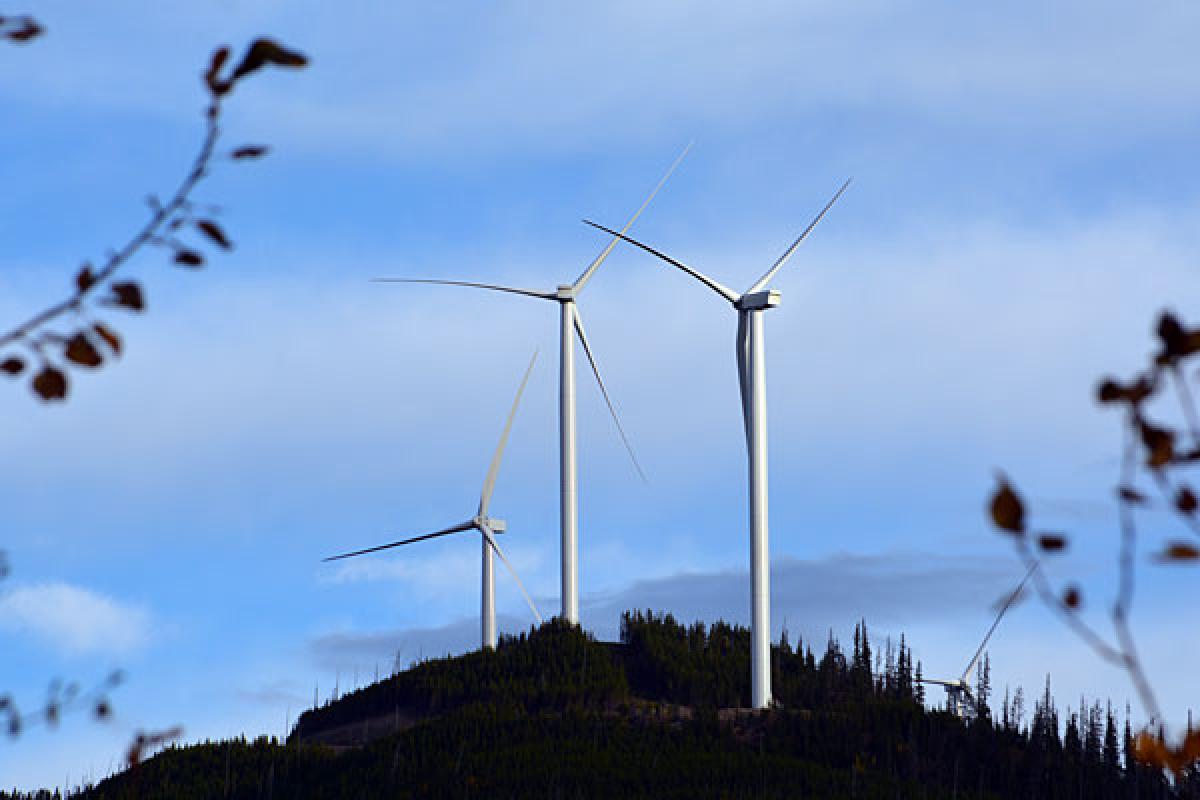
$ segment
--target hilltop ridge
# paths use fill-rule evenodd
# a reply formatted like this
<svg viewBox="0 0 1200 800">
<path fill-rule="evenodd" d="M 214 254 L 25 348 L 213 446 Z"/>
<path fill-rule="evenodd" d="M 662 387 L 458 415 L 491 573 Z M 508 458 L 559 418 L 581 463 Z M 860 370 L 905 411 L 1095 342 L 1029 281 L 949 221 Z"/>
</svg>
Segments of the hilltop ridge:
<svg viewBox="0 0 1200 800">
<path fill-rule="evenodd" d="M 748 629 L 723 623 L 682 625 L 668 615 L 630 611 L 623 616 L 621 643 L 599 643 L 578 628 L 556 620 L 518 636 L 503 637 L 496 650 L 430 660 L 304 713 L 285 742 L 263 737 L 171 747 L 77 796 L 97 800 L 136 798 L 231 798 L 610 797 L 1022 798 L 1153 798 L 1198 796 L 1193 782 L 1171 788 L 1160 773 L 1131 763 L 1128 752 L 1130 732 L 1097 705 L 1061 719 L 1048 685 L 1026 722 L 1022 706 L 1008 699 L 993 713 L 985 686 L 979 715 L 969 721 L 925 707 L 911 652 L 904 641 L 876 655 L 864 625 L 857 626 L 849 655 L 831 635 L 819 659 L 807 643 L 782 641 L 772 650 L 777 709 L 749 711 Z"/>
</svg>

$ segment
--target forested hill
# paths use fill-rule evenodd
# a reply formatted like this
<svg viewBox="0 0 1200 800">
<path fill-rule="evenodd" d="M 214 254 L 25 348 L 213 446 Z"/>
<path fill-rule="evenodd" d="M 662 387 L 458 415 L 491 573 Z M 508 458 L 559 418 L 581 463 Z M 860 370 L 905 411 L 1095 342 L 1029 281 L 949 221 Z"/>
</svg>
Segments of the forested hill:
<svg viewBox="0 0 1200 800">
<path fill-rule="evenodd" d="M 727 624 L 682 626 L 669 616 L 635 613 L 623 616 L 621 644 L 602 644 L 557 620 L 519 637 L 505 637 L 496 651 L 429 661 L 303 714 L 287 741 L 243 739 L 170 748 L 80 794 L 87 798 L 287 798 L 548 797 L 693 798 L 697 797 L 938 798 L 1135 798 L 1200 797 L 1194 774 L 1173 788 L 1155 771 L 1130 763 L 1130 728 L 1118 724 L 1110 709 L 1081 704 L 1082 713 L 1059 712 L 1046 684 L 1027 721 L 1021 697 L 1008 698 L 969 722 L 925 707 L 910 649 L 904 641 L 876 655 L 863 625 L 856 628 L 849 654 L 831 635 L 817 658 L 807 643 L 780 642 L 773 653 L 774 691 L 780 707 L 767 713 L 749 713 L 749 631 Z"/>
</svg>

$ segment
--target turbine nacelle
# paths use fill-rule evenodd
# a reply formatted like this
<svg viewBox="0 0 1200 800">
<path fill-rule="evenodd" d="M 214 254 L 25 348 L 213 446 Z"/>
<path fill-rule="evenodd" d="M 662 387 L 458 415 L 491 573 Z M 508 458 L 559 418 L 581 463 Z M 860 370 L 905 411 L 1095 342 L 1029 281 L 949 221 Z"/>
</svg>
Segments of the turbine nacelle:
<svg viewBox="0 0 1200 800">
<path fill-rule="evenodd" d="M 506 532 L 506 522 L 502 519 L 489 517 L 485 515 L 478 515 L 472 519 L 473 526 L 478 529 L 490 529 L 493 533 L 498 534 Z"/>
<path fill-rule="evenodd" d="M 753 311 L 770 309 L 779 305 L 781 301 L 781 293 L 775 290 L 764 290 L 741 295 L 733 304 L 740 311 Z"/>
<path fill-rule="evenodd" d="M 558 286 L 553 297 L 560 302 L 573 302 L 576 298 L 578 290 L 576 286 L 564 284 Z"/>
</svg>

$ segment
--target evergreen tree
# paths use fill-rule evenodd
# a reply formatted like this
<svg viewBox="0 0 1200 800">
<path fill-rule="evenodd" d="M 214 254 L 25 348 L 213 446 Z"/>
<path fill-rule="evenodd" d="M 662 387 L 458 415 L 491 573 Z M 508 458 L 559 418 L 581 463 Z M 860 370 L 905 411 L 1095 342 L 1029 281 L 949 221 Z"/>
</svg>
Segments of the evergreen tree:
<svg viewBox="0 0 1200 800">
<path fill-rule="evenodd" d="M 1131 727 L 1131 709 L 1127 701 L 1125 712 L 1125 718 L 1123 742 L 1124 767 L 1127 773 L 1134 774 L 1136 769 L 1136 762 L 1134 756 L 1134 739 Z"/>
<path fill-rule="evenodd" d="M 863 660 L 862 640 L 861 627 L 860 623 L 856 623 L 853 634 L 853 651 L 851 667 L 852 671 L 857 672 L 861 669 Z"/>
<path fill-rule="evenodd" d="M 871 692 L 873 687 L 873 681 L 871 665 L 871 649 L 865 619 L 856 623 L 854 634 L 854 652 L 850 668 L 850 678 L 856 692 Z"/>
<path fill-rule="evenodd" d="M 864 617 L 861 621 L 862 635 L 862 659 L 866 680 L 866 685 L 870 687 L 872 680 L 872 652 L 869 640 L 867 625 Z"/>
<path fill-rule="evenodd" d="M 1063 740 L 1063 749 L 1068 758 L 1077 763 L 1081 762 L 1083 757 L 1083 743 L 1080 732 L 1080 719 L 1078 714 L 1071 711 L 1068 706 L 1067 712 L 1068 716 L 1065 734 Z"/>
<path fill-rule="evenodd" d="M 1036 702 L 1030 733 L 1031 741 L 1037 749 L 1044 753 L 1054 753 L 1061 749 L 1062 744 L 1059 738 L 1059 719 L 1050 688 L 1050 677 L 1048 673 L 1042 698 Z"/>
<path fill-rule="evenodd" d="M 1018 686 L 1014 694 L 1012 702 L 1012 709 L 1010 715 L 1012 721 L 1013 729 L 1018 732 L 1023 732 L 1025 712 L 1025 701 L 1023 687 Z"/>
<path fill-rule="evenodd" d="M 905 635 L 901 632 L 897 670 L 898 697 L 903 700 L 913 699 L 913 679 L 911 659 L 911 651 L 907 648 Z"/>
<path fill-rule="evenodd" d="M 888 636 L 885 641 L 884 674 L 884 683 L 883 688 L 884 694 L 890 697 L 895 695 L 896 677 L 896 672 L 895 655 L 891 638 Z"/>
<path fill-rule="evenodd" d="M 989 703 L 991 692 L 990 661 L 989 653 L 985 652 L 979 665 L 977 672 L 975 692 L 976 694 L 978 714 L 982 717 L 990 719 L 990 708 Z"/>
<path fill-rule="evenodd" d="M 1103 747 L 1103 763 L 1110 774 L 1116 774 L 1120 769 L 1120 754 L 1116 726 L 1111 701 L 1109 701 L 1106 708 Z"/>
<path fill-rule="evenodd" d="M 1086 711 L 1086 728 L 1084 736 L 1084 748 L 1087 761 L 1091 764 L 1102 764 L 1103 730 L 1103 711 L 1099 702 L 1095 701 Z M 1083 706 L 1081 700 L 1081 717 L 1084 717 Z"/>
</svg>

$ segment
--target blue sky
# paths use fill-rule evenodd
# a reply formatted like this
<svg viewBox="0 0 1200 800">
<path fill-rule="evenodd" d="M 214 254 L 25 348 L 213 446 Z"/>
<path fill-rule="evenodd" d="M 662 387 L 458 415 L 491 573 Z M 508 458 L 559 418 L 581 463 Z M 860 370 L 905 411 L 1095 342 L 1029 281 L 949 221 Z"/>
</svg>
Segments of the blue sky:
<svg viewBox="0 0 1200 800">
<path fill-rule="evenodd" d="M 226 143 L 271 142 L 275 152 L 258 165 L 223 165 L 203 187 L 238 246 L 199 275 L 172 270 L 153 252 L 130 266 L 150 295 L 145 317 L 119 321 L 128 349 L 119 366 L 78 378 L 67 406 L 43 408 L 19 385 L 0 390 L 0 505 L 13 573 L 0 597 L 0 686 L 34 706 L 53 675 L 94 683 L 118 665 L 130 673 L 107 727 L 79 717 L 0 746 L 0 784 L 52 785 L 106 772 L 134 730 L 184 724 L 189 739 L 280 731 L 313 697 L 402 660 L 470 647 L 477 637 L 478 543 L 463 537 L 331 568 L 321 556 L 452 523 L 470 513 L 519 375 L 533 348 L 542 348 L 493 501 L 510 526 L 505 545 L 543 609 L 557 608 L 556 312 L 548 304 L 448 289 L 370 285 L 376 275 L 481 279 L 548 288 L 574 277 L 605 243 L 581 218 L 619 225 L 689 141 L 694 149 L 634 230 L 638 236 L 738 288 L 758 277 L 848 175 L 856 182 L 775 282 L 785 301 L 767 317 L 774 623 L 822 640 L 864 614 L 879 636 L 906 631 L 928 673 L 957 673 L 989 623 L 989 606 L 1022 571 L 982 514 L 996 467 L 1025 489 L 1042 523 L 1079 534 L 1055 574 L 1082 579 L 1094 613 L 1111 594 L 1118 420 L 1090 402 L 1095 379 L 1141 365 L 1158 309 L 1185 305 L 1198 257 L 1200 74 L 1191 66 L 1200 13 L 1188 3 L 824 3 L 704 4 L 441 4 L 437 7 L 226 1 L 162 10 L 151 2 L 35 4 L 48 35 L 29 46 L 0 48 L 0 320 L 13 320 L 58 298 L 81 260 L 99 257 L 144 219 L 144 195 L 168 190 L 198 143 L 203 98 L 197 76 L 213 47 L 268 33 L 312 56 L 308 71 L 257 75 L 230 99 Z M 590 338 L 650 483 L 636 479 L 595 388 L 579 376 L 581 571 L 584 625 L 611 638 L 621 608 L 651 605 L 688 617 L 747 619 L 744 462 L 733 355 L 734 318 L 710 292 L 628 248 L 618 248 L 580 299 Z M 1061 697 L 1133 698 L 1123 674 L 1100 664 L 1040 607 L 1016 609 L 991 648 L 997 683 L 1037 689 L 1049 670 Z M 1186 715 L 1195 642 L 1178 638 L 1194 575 L 1144 565 L 1136 620 L 1149 670 L 1175 720 Z M 504 574 L 497 586 L 504 625 L 521 628 L 530 617 Z M 1146 517 L 1147 535 L 1175 533 L 1167 518 Z"/>
</svg>

